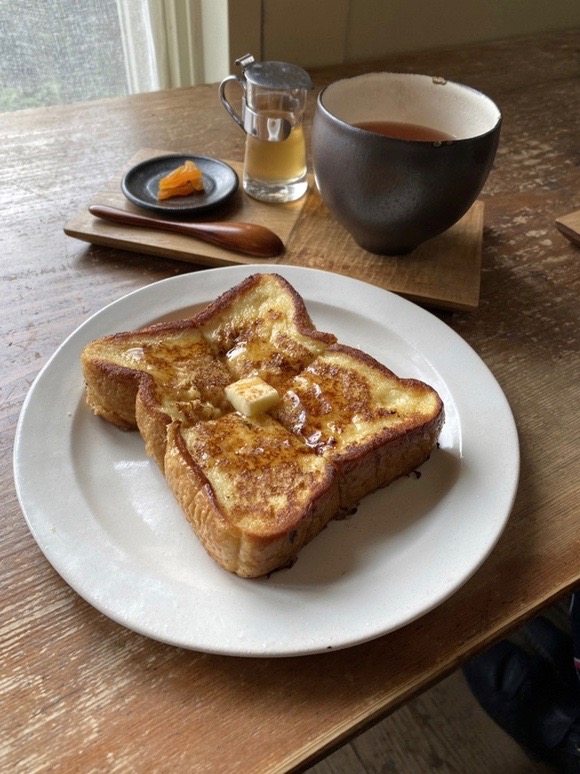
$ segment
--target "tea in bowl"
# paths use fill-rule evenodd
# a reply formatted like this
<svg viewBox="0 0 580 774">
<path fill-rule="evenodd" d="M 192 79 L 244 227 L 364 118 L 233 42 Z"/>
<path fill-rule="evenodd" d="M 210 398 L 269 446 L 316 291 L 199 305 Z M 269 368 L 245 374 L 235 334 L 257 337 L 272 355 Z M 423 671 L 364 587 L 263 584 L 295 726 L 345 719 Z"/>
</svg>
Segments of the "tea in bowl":
<svg viewBox="0 0 580 774">
<path fill-rule="evenodd" d="M 340 80 L 327 86 L 318 96 L 312 132 L 312 155 L 315 180 L 324 203 L 362 248 L 374 253 L 396 255 L 408 253 L 425 241 L 447 230 L 467 212 L 485 184 L 494 160 L 500 135 L 501 114 L 494 102 L 482 93 L 463 85 L 427 75 L 377 72 Z"/>
</svg>

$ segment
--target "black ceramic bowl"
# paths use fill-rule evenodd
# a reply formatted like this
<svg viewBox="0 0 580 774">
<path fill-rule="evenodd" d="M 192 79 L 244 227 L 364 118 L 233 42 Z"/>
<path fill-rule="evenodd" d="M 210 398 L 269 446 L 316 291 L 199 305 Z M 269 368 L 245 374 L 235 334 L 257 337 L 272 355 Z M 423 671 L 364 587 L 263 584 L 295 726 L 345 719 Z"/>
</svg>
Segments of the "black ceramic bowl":
<svg viewBox="0 0 580 774">
<path fill-rule="evenodd" d="M 475 201 L 487 178 L 494 160 L 500 134 L 501 116 L 499 109 L 486 95 L 466 86 L 426 75 L 381 72 L 367 74 L 334 82 L 319 93 L 312 132 L 312 151 L 315 180 L 324 203 L 360 246 L 373 253 L 394 255 L 407 253 L 423 242 L 445 231 L 460 219 Z M 451 138 L 443 140 L 412 140 L 389 137 L 354 125 L 367 122 L 390 122 L 434 128 Z"/>
</svg>

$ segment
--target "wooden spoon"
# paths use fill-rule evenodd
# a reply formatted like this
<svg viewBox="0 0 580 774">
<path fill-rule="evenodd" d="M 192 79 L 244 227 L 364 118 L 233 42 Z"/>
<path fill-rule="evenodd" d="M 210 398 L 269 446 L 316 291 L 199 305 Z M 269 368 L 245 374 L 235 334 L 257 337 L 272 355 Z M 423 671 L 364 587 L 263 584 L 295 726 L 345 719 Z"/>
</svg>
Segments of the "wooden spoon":
<svg viewBox="0 0 580 774">
<path fill-rule="evenodd" d="M 262 258 L 272 257 L 281 254 L 284 250 L 284 244 L 276 234 L 267 228 L 257 224 L 225 221 L 221 222 L 203 222 L 187 223 L 156 218 L 102 205 L 95 204 L 89 207 L 90 213 L 99 218 L 124 225 L 135 226 L 173 232 L 191 236 L 227 249 Z"/>
</svg>

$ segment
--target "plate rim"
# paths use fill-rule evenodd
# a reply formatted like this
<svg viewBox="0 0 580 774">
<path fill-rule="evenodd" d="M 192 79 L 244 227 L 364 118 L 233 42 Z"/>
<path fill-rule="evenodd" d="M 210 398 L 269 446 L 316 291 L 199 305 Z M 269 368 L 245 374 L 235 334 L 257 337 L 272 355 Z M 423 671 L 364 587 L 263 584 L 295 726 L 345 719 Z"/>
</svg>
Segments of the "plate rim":
<svg viewBox="0 0 580 774">
<path fill-rule="evenodd" d="M 239 176 L 230 164 L 214 157 L 196 154 L 180 153 L 169 153 L 142 160 L 134 165 L 123 174 L 120 185 L 122 193 L 129 201 L 138 206 L 158 214 L 171 215 L 188 215 L 201 214 L 214 209 L 228 201 L 239 188 Z M 182 160 L 191 160 L 195 163 L 200 161 L 207 162 L 217 165 L 229 171 L 232 176 L 232 181 L 226 192 L 211 202 L 199 203 L 192 206 L 177 206 L 158 204 L 150 202 L 135 194 L 130 188 L 128 182 L 130 178 L 146 167 L 156 162 L 173 161 L 177 162 Z"/>
<path fill-rule="evenodd" d="M 465 584 L 490 554 L 502 533 L 509 518 L 518 487 L 520 459 L 517 430 L 511 409 L 503 390 L 487 366 L 475 351 L 452 329 L 430 312 L 395 294 L 364 282 L 321 270 L 298 267 L 275 267 L 259 265 L 247 265 L 215 268 L 163 279 L 132 291 L 109 303 L 91 315 L 62 342 L 37 375 L 26 396 L 18 420 L 13 457 L 15 483 L 18 499 L 31 534 L 52 566 L 77 593 L 99 611 L 123 626 L 153 639 L 177 646 L 209 653 L 238 656 L 263 657 L 300 656 L 353 646 L 376 638 L 407 624 L 438 606 Z M 330 645 L 316 641 L 278 644 L 275 648 L 264 649 L 261 644 L 242 642 L 225 646 L 207 644 L 194 637 L 187 640 L 173 637 L 162 627 L 152 627 L 149 621 L 143 625 L 137 620 L 128 620 L 127 614 L 119 614 L 88 595 L 77 577 L 71 577 L 70 571 L 63 572 L 62 557 L 57 556 L 59 549 L 44 543 L 35 519 L 28 511 L 26 505 L 26 473 L 21 453 L 26 427 L 27 415 L 39 385 L 53 369 L 63 350 L 75 344 L 80 346 L 94 337 L 94 324 L 105 322 L 104 328 L 122 330 L 113 320 L 107 322 L 113 312 L 121 313 L 125 305 L 149 295 L 161 297 L 161 306 L 169 307 L 169 300 L 163 300 L 164 292 L 178 288 L 180 282 L 199 287 L 207 277 L 210 287 L 213 279 L 225 291 L 252 272 L 268 273 L 274 271 L 284 276 L 292 283 L 301 278 L 311 287 L 316 275 L 323 284 L 328 277 L 339 283 L 346 283 L 350 290 L 353 284 L 362 286 L 371 293 L 388 300 L 396 312 L 422 318 L 437 330 L 446 331 L 453 341 L 480 364 L 495 390 L 494 400 L 499 400 L 506 420 L 512 455 L 508 462 L 511 470 L 510 480 L 503 481 L 503 501 L 502 514 L 483 552 L 464 575 L 450 586 L 443 595 L 432 600 L 430 604 L 397 625 L 369 632 L 346 636 Z M 171 309 L 166 308 L 166 315 L 183 306 L 183 289 L 175 295 L 182 303 L 178 304 L 170 291 Z M 151 311 L 140 311 L 144 318 L 143 325 L 151 318 Z M 306 301 L 309 305 L 308 292 L 301 291 Z M 196 300 L 189 297 L 187 302 L 190 306 Z"/>
</svg>

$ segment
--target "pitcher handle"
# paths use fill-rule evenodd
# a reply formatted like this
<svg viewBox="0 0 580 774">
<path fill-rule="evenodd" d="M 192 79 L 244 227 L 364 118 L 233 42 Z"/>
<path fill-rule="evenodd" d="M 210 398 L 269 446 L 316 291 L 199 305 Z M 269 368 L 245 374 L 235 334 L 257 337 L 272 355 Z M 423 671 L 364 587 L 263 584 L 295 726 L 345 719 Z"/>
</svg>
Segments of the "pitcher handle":
<svg viewBox="0 0 580 774">
<path fill-rule="evenodd" d="M 230 81 L 235 81 L 239 84 L 244 92 L 244 86 L 240 78 L 234 75 L 230 75 L 221 82 L 219 86 L 219 97 L 225 109 L 241 128 L 245 132 L 244 123 L 242 119 L 233 108 L 227 99 L 225 93 L 226 84 Z"/>
</svg>

